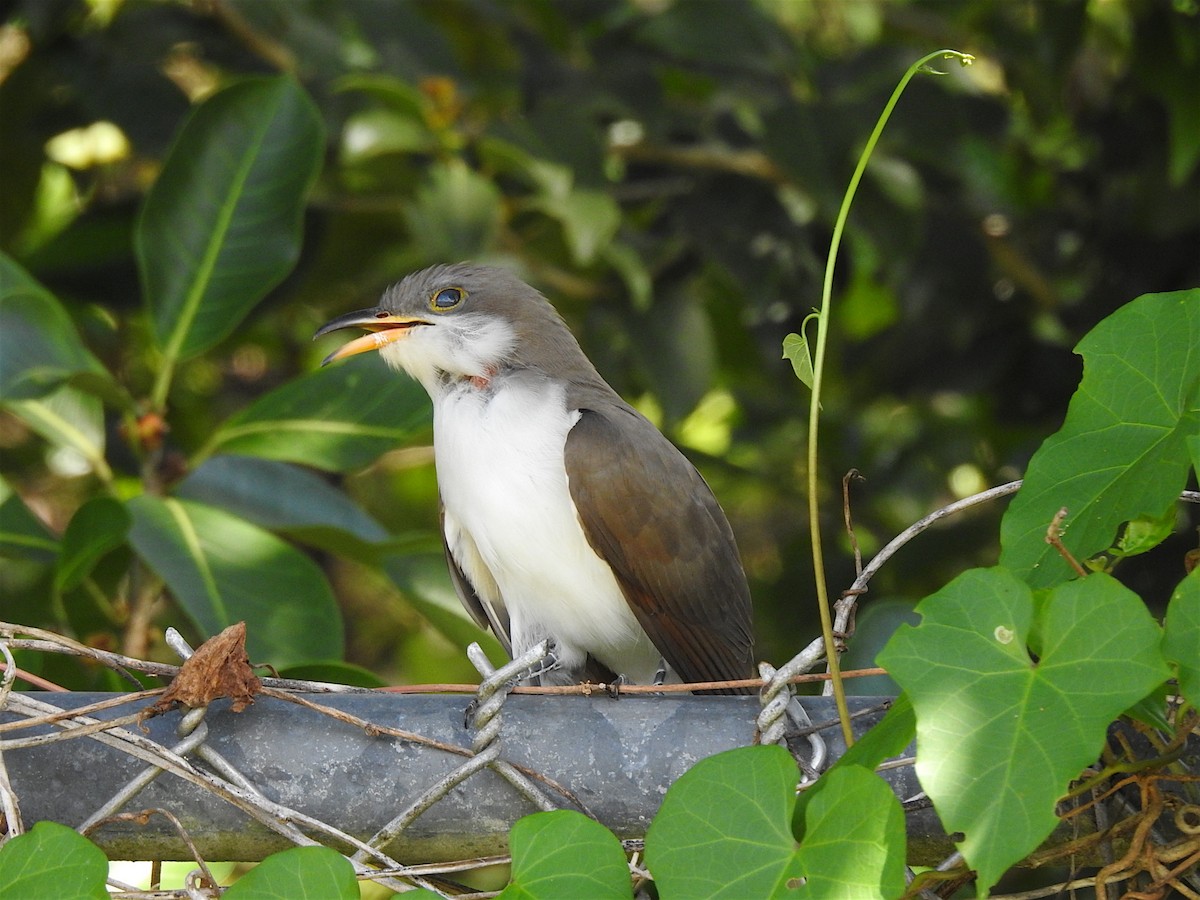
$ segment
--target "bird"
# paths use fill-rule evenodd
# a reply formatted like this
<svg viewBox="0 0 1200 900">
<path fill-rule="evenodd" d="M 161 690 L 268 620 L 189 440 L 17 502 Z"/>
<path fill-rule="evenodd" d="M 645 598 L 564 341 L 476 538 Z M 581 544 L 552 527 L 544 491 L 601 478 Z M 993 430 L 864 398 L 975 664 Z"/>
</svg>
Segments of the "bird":
<svg viewBox="0 0 1200 900">
<path fill-rule="evenodd" d="M 548 298 L 506 268 L 457 262 L 413 272 L 385 290 L 377 306 L 340 315 L 318 329 L 314 339 L 341 329 L 366 331 L 328 355 L 321 365 L 365 352 L 378 352 L 389 367 L 413 377 L 427 392 L 433 404 L 433 443 L 443 545 L 452 583 L 465 608 L 480 627 L 492 630 L 512 658 L 549 639 L 553 661 L 535 683 L 659 684 L 728 681 L 753 678 L 753 624 L 750 592 L 732 529 L 708 484 L 680 450 L 603 379 Z M 745 686 L 706 691 L 713 693 L 747 693 Z"/>
</svg>

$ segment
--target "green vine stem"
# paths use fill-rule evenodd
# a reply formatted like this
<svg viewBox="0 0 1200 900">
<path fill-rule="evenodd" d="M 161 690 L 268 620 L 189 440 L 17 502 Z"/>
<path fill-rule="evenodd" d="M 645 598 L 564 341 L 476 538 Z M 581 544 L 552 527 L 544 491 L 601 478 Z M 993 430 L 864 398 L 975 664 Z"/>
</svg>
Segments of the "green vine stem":
<svg viewBox="0 0 1200 900">
<path fill-rule="evenodd" d="M 818 503 L 818 432 L 820 401 L 834 272 L 839 247 L 852 202 L 871 155 L 900 97 L 911 79 L 921 70 L 942 75 L 926 67 L 935 59 L 958 59 L 962 65 L 968 65 L 975 60 L 970 54 L 944 49 L 929 53 L 912 64 L 900 80 L 884 108 L 861 154 L 844 196 L 833 232 L 824 276 L 821 307 L 817 315 L 818 326 L 813 361 L 808 434 L 807 487 L 810 531 L 816 588 L 828 668 L 845 743 L 849 748 L 854 742 L 835 640 L 823 559 Z"/>
</svg>

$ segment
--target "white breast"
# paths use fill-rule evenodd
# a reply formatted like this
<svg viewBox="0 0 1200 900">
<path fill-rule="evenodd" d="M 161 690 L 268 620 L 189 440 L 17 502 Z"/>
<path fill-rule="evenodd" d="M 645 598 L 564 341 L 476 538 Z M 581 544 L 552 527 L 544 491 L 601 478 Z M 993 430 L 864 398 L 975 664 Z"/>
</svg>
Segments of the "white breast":
<svg viewBox="0 0 1200 900">
<path fill-rule="evenodd" d="M 631 612 L 611 571 L 588 544 L 571 498 L 563 458 L 566 436 L 580 414 L 565 408 L 563 387 L 527 374 L 500 376 L 485 390 L 464 383 L 442 391 L 435 401 L 434 438 L 438 483 L 444 505 L 447 540 L 456 561 L 477 587 L 493 580 L 510 615 L 514 656 L 546 636 L 553 639 L 564 671 L 580 666 L 589 652 L 615 672 L 640 683 L 651 681 L 661 659 Z"/>
</svg>

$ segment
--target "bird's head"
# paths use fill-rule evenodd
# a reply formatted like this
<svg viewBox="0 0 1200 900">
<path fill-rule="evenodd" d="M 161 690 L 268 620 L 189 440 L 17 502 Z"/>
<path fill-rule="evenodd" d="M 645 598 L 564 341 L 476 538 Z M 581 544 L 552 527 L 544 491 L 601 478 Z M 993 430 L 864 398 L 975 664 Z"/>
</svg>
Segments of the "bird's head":
<svg viewBox="0 0 1200 900">
<path fill-rule="evenodd" d="M 385 291 L 378 306 L 341 315 L 319 329 L 315 337 L 348 327 L 369 332 L 350 341 L 326 357 L 322 364 L 367 351 L 378 351 L 390 366 L 406 371 L 435 396 L 445 383 L 468 379 L 487 381 L 499 370 L 513 366 L 554 371 L 565 367 L 592 369 L 555 310 L 543 296 L 505 269 L 465 264 L 436 266 L 409 275 Z"/>
</svg>

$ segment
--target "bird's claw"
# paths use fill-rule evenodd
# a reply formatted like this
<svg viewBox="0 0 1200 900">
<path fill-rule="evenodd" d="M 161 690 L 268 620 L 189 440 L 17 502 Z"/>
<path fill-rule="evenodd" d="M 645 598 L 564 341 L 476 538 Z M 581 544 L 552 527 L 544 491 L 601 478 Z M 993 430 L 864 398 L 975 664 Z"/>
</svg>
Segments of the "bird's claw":
<svg viewBox="0 0 1200 900">
<path fill-rule="evenodd" d="M 619 699 L 621 686 L 627 683 L 626 675 L 618 675 L 611 681 L 605 684 L 604 688 L 606 693 L 611 699 L 615 700 Z"/>
</svg>

